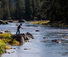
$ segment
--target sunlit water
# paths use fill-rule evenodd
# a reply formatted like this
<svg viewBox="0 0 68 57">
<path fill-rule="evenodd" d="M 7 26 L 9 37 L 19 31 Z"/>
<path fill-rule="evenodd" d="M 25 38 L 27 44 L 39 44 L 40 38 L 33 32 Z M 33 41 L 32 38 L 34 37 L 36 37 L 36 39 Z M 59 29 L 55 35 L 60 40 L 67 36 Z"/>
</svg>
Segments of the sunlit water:
<svg viewBox="0 0 68 57">
<path fill-rule="evenodd" d="M 23 23 L 22 27 L 25 29 L 20 29 L 21 33 L 24 33 L 29 32 L 33 34 L 34 38 L 34 39 L 29 40 L 29 41 L 24 43 L 23 45 L 17 46 L 12 46 L 10 47 L 15 48 L 17 49 L 6 50 L 11 53 L 9 54 L 10 53 L 5 53 L 0 57 L 68 57 L 68 42 L 67 44 L 68 40 L 66 39 L 62 39 L 67 36 L 68 36 L 68 29 L 67 28 L 63 28 L 51 27 L 49 25 L 47 26 L 40 25 L 36 25 L 28 23 Z M 11 23 L 7 25 L 0 25 L 0 30 L 4 32 L 6 30 L 12 31 L 11 32 L 11 34 L 15 34 L 16 32 L 17 26 L 15 26 L 19 23 Z M 55 39 L 60 39 L 64 41 L 61 43 L 57 43 L 50 41 L 52 40 Z M 34 31 L 36 30 L 39 30 L 39 32 Z M 46 39 L 42 38 L 45 37 L 46 37 Z"/>
</svg>

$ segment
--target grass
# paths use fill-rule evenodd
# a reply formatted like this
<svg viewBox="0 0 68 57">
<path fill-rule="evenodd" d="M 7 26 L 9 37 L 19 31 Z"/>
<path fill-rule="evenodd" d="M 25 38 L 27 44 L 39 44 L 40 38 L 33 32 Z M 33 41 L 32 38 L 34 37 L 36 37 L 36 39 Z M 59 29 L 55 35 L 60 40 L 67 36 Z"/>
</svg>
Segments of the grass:
<svg viewBox="0 0 68 57">
<path fill-rule="evenodd" d="M 29 23 L 33 24 L 37 24 L 44 25 L 48 25 L 48 24 L 54 27 L 68 27 L 68 24 L 63 23 L 65 22 L 61 23 L 60 21 L 58 22 L 54 22 L 50 23 L 49 24 L 50 20 L 43 20 L 39 21 L 34 21 Z"/>
<path fill-rule="evenodd" d="M 6 46 L 4 42 L 0 39 L 0 54 L 4 52 L 3 50 L 4 50 Z"/>
<path fill-rule="evenodd" d="M 29 23 L 36 24 L 44 25 L 51 21 L 47 20 L 40 20 L 42 21 L 37 21 L 31 22 Z"/>
<path fill-rule="evenodd" d="M 6 38 L 10 39 L 11 38 L 11 34 L 6 33 L 4 34 L 0 34 L 0 38 Z"/>
<path fill-rule="evenodd" d="M 15 39 L 11 38 L 11 34 L 8 34 L 4 33 L 6 34 L 0 34 L 0 54 L 3 53 L 5 48 L 8 49 L 12 49 L 10 47 L 5 44 L 7 43 L 13 45 L 19 45 L 20 43 Z"/>
</svg>

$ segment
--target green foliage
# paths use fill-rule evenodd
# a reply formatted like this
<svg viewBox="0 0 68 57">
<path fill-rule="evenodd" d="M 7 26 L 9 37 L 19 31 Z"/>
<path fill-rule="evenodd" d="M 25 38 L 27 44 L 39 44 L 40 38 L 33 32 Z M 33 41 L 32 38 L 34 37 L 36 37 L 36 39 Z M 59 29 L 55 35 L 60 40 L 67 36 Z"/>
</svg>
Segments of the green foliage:
<svg viewBox="0 0 68 57">
<path fill-rule="evenodd" d="M 3 50 L 4 50 L 6 46 L 4 42 L 0 39 L 0 54 L 4 52 Z"/>
<path fill-rule="evenodd" d="M 68 16 L 67 18 L 68 14 L 68 9 L 67 11 L 68 7 L 68 1 L 66 0 L 0 0 L 0 19 L 8 19 L 8 17 L 10 17 L 14 19 L 23 19 L 24 18 L 26 20 L 32 20 L 35 18 L 33 17 L 38 17 L 38 19 L 42 20 L 39 18 L 43 18 L 46 19 L 44 18 L 49 19 L 52 21 L 50 22 L 57 21 L 61 21 L 62 20 L 64 22 L 68 22 Z"/>
<path fill-rule="evenodd" d="M 15 39 L 11 38 L 11 34 L 0 34 L 0 37 L 4 43 L 8 43 L 14 45 L 12 44 L 16 45 L 19 45 L 19 42 Z"/>
<path fill-rule="evenodd" d="M 15 11 L 17 19 L 20 19 L 24 18 L 25 11 L 25 7 L 24 2 L 23 0 L 16 0 L 16 13 Z"/>
<path fill-rule="evenodd" d="M 9 4 L 9 0 L 4 0 L 2 1 L 3 5 L 4 14 L 3 19 L 6 19 L 11 16 L 10 15 Z"/>
<path fill-rule="evenodd" d="M 68 16 L 68 13 L 67 13 L 68 11 L 67 8 L 68 8 L 68 1 L 67 0 L 47 0 L 47 1 L 45 0 L 45 2 L 44 2 L 43 6 L 41 7 L 41 12 L 40 13 L 43 14 L 43 16 L 46 16 L 47 19 L 50 19 L 52 23 L 53 21 L 62 21 L 67 23 L 68 22 L 68 17 L 67 16 Z M 48 2 L 47 2 L 48 1 Z"/>
<path fill-rule="evenodd" d="M 4 14 L 2 6 L 2 1 L 0 1 L 0 19 L 2 19 Z"/>
<path fill-rule="evenodd" d="M 25 18 L 25 20 L 33 20 L 33 18 L 37 16 L 38 15 L 39 15 L 40 6 L 40 2 L 39 4 L 40 0 L 0 0 L 0 18 L 3 19 L 8 19 L 8 17 L 11 17 L 13 19 L 21 19 Z"/>
<path fill-rule="evenodd" d="M 20 43 L 15 39 L 12 40 L 12 45 L 19 45 Z"/>
<path fill-rule="evenodd" d="M 11 37 L 11 35 L 9 34 L 4 33 L 6 34 L 0 34 L 0 38 L 6 38 L 10 39 Z"/>
<path fill-rule="evenodd" d="M 19 45 L 20 43 L 15 39 L 11 38 L 11 34 L 0 34 L 0 39 L 1 37 L 0 42 L 0 54 L 4 52 L 4 49 L 11 49 L 8 45 L 7 47 L 5 43 L 7 43 L 13 45 Z"/>
<path fill-rule="evenodd" d="M 25 18 L 29 20 L 31 19 L 31 13 L 32 15 L 31 7 L 31 3 L 30 2 L 32 1 L 28 0 L 25 0 Z"/>
</svg>

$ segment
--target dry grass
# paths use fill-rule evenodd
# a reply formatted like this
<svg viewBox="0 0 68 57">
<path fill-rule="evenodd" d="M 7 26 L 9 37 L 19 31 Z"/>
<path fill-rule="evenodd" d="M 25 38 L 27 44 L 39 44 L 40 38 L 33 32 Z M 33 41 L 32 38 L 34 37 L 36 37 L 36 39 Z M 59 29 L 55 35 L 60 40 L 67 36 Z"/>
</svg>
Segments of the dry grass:
<svg viewBox="0 0 68 57">
<path fill-rule="evenodd" d="M 46 24 L 51 21 L 49 20 L 40 20 L 42 21 L 37 21 L 31 22 L 29 23 L 36 24 L 45 25 Z"/>
</svg>

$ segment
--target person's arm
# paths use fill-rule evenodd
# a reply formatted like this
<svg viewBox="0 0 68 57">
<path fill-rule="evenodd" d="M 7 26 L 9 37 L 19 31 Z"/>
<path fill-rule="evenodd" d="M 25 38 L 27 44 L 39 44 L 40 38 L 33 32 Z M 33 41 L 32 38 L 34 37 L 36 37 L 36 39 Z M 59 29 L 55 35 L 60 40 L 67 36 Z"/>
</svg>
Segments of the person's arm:
<svg viewBox="0 0 68 57">
<path fill-rule="evenodd" d="M 19 27 L 23 29 L 25 28 Z"/>
</svg>

